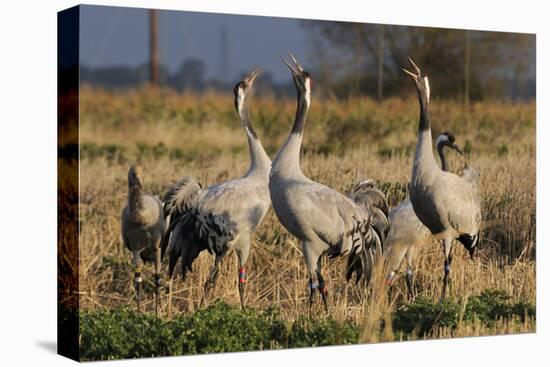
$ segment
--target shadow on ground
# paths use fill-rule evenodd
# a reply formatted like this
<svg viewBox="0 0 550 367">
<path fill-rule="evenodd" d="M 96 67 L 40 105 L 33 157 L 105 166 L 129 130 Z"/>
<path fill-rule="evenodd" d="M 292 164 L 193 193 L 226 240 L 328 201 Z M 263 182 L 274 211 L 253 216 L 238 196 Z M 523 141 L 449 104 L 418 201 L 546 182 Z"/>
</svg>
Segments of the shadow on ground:
<svg viewBox="0 0 550 367">
<path fill-rule="evenodd" d="M 45 350 L 51 353 L 56 354 L 57 354 L 57 342 L 55 341 L 37 341 L 36 344 Z"/>
</svg>

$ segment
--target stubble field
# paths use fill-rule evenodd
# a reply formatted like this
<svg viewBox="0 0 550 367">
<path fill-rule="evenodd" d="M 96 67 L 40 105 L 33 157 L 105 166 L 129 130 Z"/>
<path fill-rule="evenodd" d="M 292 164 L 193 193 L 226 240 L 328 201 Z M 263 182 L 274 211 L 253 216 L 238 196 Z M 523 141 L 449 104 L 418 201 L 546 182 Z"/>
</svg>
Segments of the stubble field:
<svg viewBox="0 0 550 367">
<path fill-rule="evenodd" d="M 443 255 L 436 240 L 423 244 L 415 262 L 416 303 L 407 304 L 405 280 L 399 278 L 389 293 L 378 275 L 368 290 L 344 279 L 345 259 L 323 261 L 323 273 L 329 289 L 329 314 L 325 314 L 319 299 L 311 317 L 307 317 L 308 305 L 307 275 L 299 243 L 279 223 L 272 209 L 257 231 L 248 265 L 247 312 L 238 311 L 237 262 L 233 253 L 224 260 L 207 309 L 197 310 L 213 257 L 207 253 L 201 254 L 184 284 L 179 277 L 174 281 L 173 302 L 174 315 L 168 319 L 165 293 L 159 321 L 154 316 L 152 265 L 145 268 L 145 315 L 136 315 L 130 256 L 120 237 L 120 214 L 127 197 L 127 170 L 136 162 L 144 166 L 144 190 L 160 196 L 170 184 L 185 174 L 194 176 L 205 186 L 243 175 L 249 165 L 247 142 L 233 107 L 232 95 L 206 94 L 202 96 L 144 89 L 116 93 L 83 87 L 80 102 L 80 222 L 79 284 L 81 345 L 85 358 L 91 359 L 257 349 L 330 344 L 498 334 L 535 331 L 536 184 L 535 163 L 535 102 L 515 103 L 494 102 L 474 103 L 467 112 L 461 103 L 432 98 L 430 107 L 434 138 L 446 129 L 453 132 L 466 155 L 466 161 L 481 172 L 480 187 L 484 227 L 479 251 L 472 261 L 459 243 L 455 245 L 450 292 L 446 302 L 438 305 L 443 273 Z M 391 207 L 405 198 L 416 141 L 418 106 L 411 87 L 411 99 L 392 98 L 379 103 L 365 97 L 343 101 L 313 99 L 306 127 L 300 165 L 309 178 L 346 193 L 359 178 L 373 178 L 386 194 Z M 286 137 L 294 117 L 295 101 L 264 96 L 252 99 L 252 121 L 269 155 L 273 157 Z M 230 329 L 225 340 L 223 324 L 238 326 L 237 340 L 247 330 L 268 328 L 258 341 L 236 342 Z M 141 335 L 158 334 L 138 349 L 128 338 L 112 329 Z M 452 171 L 459 172 L 464 167 L 464 159 L 450 151 Z M 205 331 L 219 327 L 219 335 L 207 337 Z"/>
</svg>

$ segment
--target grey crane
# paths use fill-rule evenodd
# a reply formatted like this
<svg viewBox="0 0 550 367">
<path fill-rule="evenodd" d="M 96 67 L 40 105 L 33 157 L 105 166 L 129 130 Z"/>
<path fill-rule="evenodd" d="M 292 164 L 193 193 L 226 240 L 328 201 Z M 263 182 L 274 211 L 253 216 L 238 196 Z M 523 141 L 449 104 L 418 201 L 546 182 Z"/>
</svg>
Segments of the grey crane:
<svg viewBox="0 0 550 367">
<path fill-rule="evenodd" d="M 418 95 L 420 110 L 418 138 L 412 170 L 412 175 L 409 189 L 412 206 L 417 217 L 430 231 L 442 245 L 444 256 L 444 274 L 441 301 L 445 297 L 452 260 L 452 241 L 457 238 L 472 254 L 474 252 L 479 240 L 479 234 L 481 219 L 480 198 L 478 193 L 477 186 L 468 179 L 449 172 L 443 171 L 436 163 L 432 149 L 432 138 L 428 107 L 430 96 L 430 88 L 427 76 L 422 76 L 419 67 L 409 58 L 411 64 L 415 72 L 402 69 L 413 79 Z"/>
<path fill-rule="evenodd" d="M 309 273 L 309 286 L 310 292 L 309 307 L 311 313 L 314 296 L 319 290 L 327 312 L 327 288 L 321 272 L 321 259 L 324 254 L 330 257 L 353 255 L 360 262 L 358 275 L 367 274 L 370 248 L 374 245 L 376 233 L 373 227 L 373 210 L 369 200 L 359 200 L 365 196 L 357 194 L 357 201 L 326 186 L 311 180 L 302 173 L 300 166 L 300 152 L 305 122 L 311 99 L 311 75 L 303 69 L 291 53 L 292 64 L 283 59 L 289 68 L 297 91 L 297 111 L 292 129 L 287 139 L 277 154 L 273 162 L 269 182 L 269 192 L 275 213 L 282 225 L 295 237 L 300 241 L 303 254 Z"/>
<path fill-rule="evenodd" d="M 404 258 L 407 260 L 406 277 L 406 281 L 409 299 L 414 301 L 415 295 L 413 281 L 413 267 L 412 263 L 420 245 L 424 243 L 430 239 L 430 231 L 420 221 L 414 212 L 412 205 L 408 198 L 398 205 L 389 210 L 390 229 L 384 244 L 384 255 L 386 263 L 386 282 L 390 286 L 395 278 L 395 274 Z M 450 132 L 443 132 L 436 140 L 436 146 L 441 162 L 442 171 L 448 171 L 449 167 L 444 150 L 447 147 L 456 150 L 459 154 L 463 154 L 459 147 L 455 142 L 454 134 Z"/>
<path fill-rule="evenodd" d="M 248 103 L 254 81 L 260 72 L 257 68 L 236 85 L 234 91 L 234 103 L 247 137 L 251 161 L 248 171 L 241 177 L 203 189 L 194 178 L 187 176 L 176 183 L 165 195 L 165 211 L 171 221 L 162 245 L 162 256 L 169 254 L 169 277 L 172 279 L 177 261 L 181 258 L 181 272 L 184 281 L 188 270 L 192 270 L 192 263 L 202 250 L 207 250 L 216 256 L 204 288 L 204 294 L 201 305 L 206 298 L 209 292 L 215 285 L 218 275 L 218 265 L 228 252 L 235 251 L 239 260 L 238 284 L 241 306 L 245 307 L 246 265 L 250 251 L 253 233 L 262 221 L 271 205 L 268 189 L 268 179 L 271 166 L 271 162 L 262 145 L 250 121 L 248 113 Z"/>
<path fill-rule="evenodd" d="M 141 270 L 141 262 L 154 262 L 155 270 L 155 310 L 158 316 L 160 305 L 160 294 L 161 279 L 160 275 L 161 259 L 161 255 L 160 242 L 166 228 L 166 225 L 160 200 L 156 197 L 148 194 L 144 192 L 142 184 L 143 180 L 143 169 L 139 166 L 132 166 L 128 173 L 128 204 L 123 208 L 122 215 L 122 237 L 126 247 L 133 253 L 134 277 L 138 312 L 141 312 L 141 287 L 142 283 Z"/>
</svg>

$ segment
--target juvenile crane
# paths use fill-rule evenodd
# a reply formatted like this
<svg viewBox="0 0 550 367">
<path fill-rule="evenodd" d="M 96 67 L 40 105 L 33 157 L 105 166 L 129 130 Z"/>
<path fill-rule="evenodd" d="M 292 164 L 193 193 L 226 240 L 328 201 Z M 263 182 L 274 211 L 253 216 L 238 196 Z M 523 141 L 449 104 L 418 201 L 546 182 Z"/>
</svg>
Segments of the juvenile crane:
<svg viewBox="0 0 550 367">
<path fill-rule="evenodd" d="M 144 192 L 142 184 L 143 180 L 143 169 L 139 166 L 132 166 L 128 173 L 128 202 L 122 212 L 122 237 L 126 247 L 133 253 L 133 264 L 135 269 L 134 280 L 137 296 L 136 295 L 138 312 L 141 312 L 141 287 L 142 283 L 141 270 L 141 262 L 154 262 L 155 270 L 155 310 L 158 316 L 160 304 L 160 291 L 161 279 L 160 275 L 161 259 L 161 250 L 160 245 L 161 239 L 166 228 L 165 219 L 163 214 L 162 205 L 159 199 Z"/>
<path fill-rule="evenodd" d="M 464 177 L 460 177 L 452 173 L 443 171 L 436 163 L 432 149 L 432 138 L 428 107 L 430 96 L 430 88 L 427 76 L 422 76 L 420 70 L 409 57 L 414 72 L 403 69 L 413 79 L 418 95 L 420 110 L 418 138 L 412 171 L 410 186 L 410 200 L 415 213 L 420 221 L 424 224 L 442 245 L 444 256 L 444 274 L 441 301 L 445 297 L 452 261 L 452 240 L 457 239 L 473 254 L 478 243 L 481 218 L 480 200 L 476 184 Z"/>
<path fill-rule="evenodd" d="M 326 310 L 328 310 L 327 301 L 327 288 L 321 272 L 321 257 L 326 254 L 330 257 L 355 255 L 360 261 L 361 274 L 368 274 L 368 253 L 373 245 L 376 233 L 372 225 L 372 208 L 369 200 L 357 201 L 330 188 L 307 178 L 302 172 L 300 166 L 300 151 L 306 118 L 311 99 L 311 75 L 305 71 L 294 57 L 290 54 L 293 65 L 283 59 L 289 68 L 297 91 L 297 111 L 292 129 L 286 141 L 277 154 L 272 166 L 269 183 L 269 190 L 273 207 L 277 217 L 284 227 L 301 242 L 301 246 L 309 274 L 310 313 L 316 291 L 320 293 Z"/>
<path fill-rule="evenodd" d="M 410 201 L 408 198 L 397 206 L 392 208 L 389 212 L 390 229 L 384 245 L 384 256 L 386 261 L 387 267 L 386 281 L 388 285 L 392 284 L 396 273 L 404 257 L 407 259 L 406 277 L 406 281 L 409 299 L 413 300 L 415 296 L 413 281 L 413 268 L 412 263 L 419 247 L 423 243 L 429 240 L 430 236 L 430 232 L 420 221 L 414 212 Z M 455 142 L 455 138 L 453 134 L 449 132 L 443 132 L 436 140 L 436 146 L 441 162 L 442 171 L 447 171 L 449 169 L 444 150 L 447 147 L 455 150 L 462 155 L 462 152 Z"/>
<path fill-rule="evenodd" d="M 169 254 L 169 277 L 172 279 L 177 261 L 181 258 L 181 272 L 184 281 L 187 271 L 192 271 L 192 264 L 201 251 L 207 250 L 216 256 L 204 288 L 203 302 L 217 281 L 219 264 L 227 253 L 234 250 L 237 255 L 239 264 L 238 277 L 238 284 L 241 306 L 245 307 L 246 265 L 250 251 L 253 233 L 262 221 L 270 206 L 270 199 L 268 189 L 268 181 L 271 163 L 250 121 L 248 113 L 248 103 L 254 81 L 260 72 L 256 69 L 234 87 L 234 103 L 247 137 L 251 161 L 249 169 L 242 177 L 203 189 L 194 178 L 187 176 L 174 185 L 165 195 L 165 212 L 169 216 L 170 224 L 162 244 L 162 256 Z"/>
</svg>

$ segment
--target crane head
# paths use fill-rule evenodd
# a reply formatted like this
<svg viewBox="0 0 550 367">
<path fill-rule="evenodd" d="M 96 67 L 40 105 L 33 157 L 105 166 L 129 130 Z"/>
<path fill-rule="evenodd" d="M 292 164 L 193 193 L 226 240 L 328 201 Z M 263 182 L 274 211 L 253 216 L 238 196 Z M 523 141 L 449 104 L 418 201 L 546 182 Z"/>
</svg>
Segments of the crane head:
<svg viewBox="0 0 550 367">
<path fill-rule="evenodd" d="M 436 145 L 439 149 L 440 145 L 442 147 L 448 147 L 455 150 L 458 154 L 463 155 L 462 151 L 458 145 L 455 141 L 456 141 L 455 137 L 453 133 L 449 131 L 445 131 L 445 132 L 438 136 L 436 141 Z"/>
<path fill-rule="evenodd" d="M 461 155 L 463 155 L 463 153 L 455 141 L 455 137 L 453 133 L 449 131 L 446 131 L 439 135 L 436 141 L 436 145 L 439 149 L 440 146 L 446 146 L 456 151 Z"/>
<path fill-rule="evenodd" d="M 414 69 L 414 73 L 404 68 L 401 69 L 412 78 L 419 93 L 426 97 L 426 102 L 430 103 L 429 102 L 430 98 L 430 90 L 429 81 L 427 76 L 422 76 L 420 68 L 416 65 L 410 57 L 408 59 Z"/>
<path fill-rule="evenodd" d="M 130 169 L 128 173 L 128 183 L 129 187 L 142 187 L 143 170 L 141 166 L 137 165 L 133 165 Z"/>
<path fill-rule="evenodd" d="M 247 75 L 244 79 L 236 84 L 234 88 L 235 104 L 235 108 L 239 111 L 242 109 L 245 99 L 248 94 L 252 89 L 254 82 L 256 78 L 260 73 L 260 68 L 256 67 L 252 72 Z"/>
<path fill-rule="evenodd" d="M 311 75 L 306 71 L 302 67 L 291 52 L 288 52 L 292 62 L 292 64 L 287 61 L 286 59 L 282 58 L 282 61 L 288 66 L 291 71 L 294 83 L 299 92 L 303 93 L 308 99 L 311 91 Z"/>
</svg>

